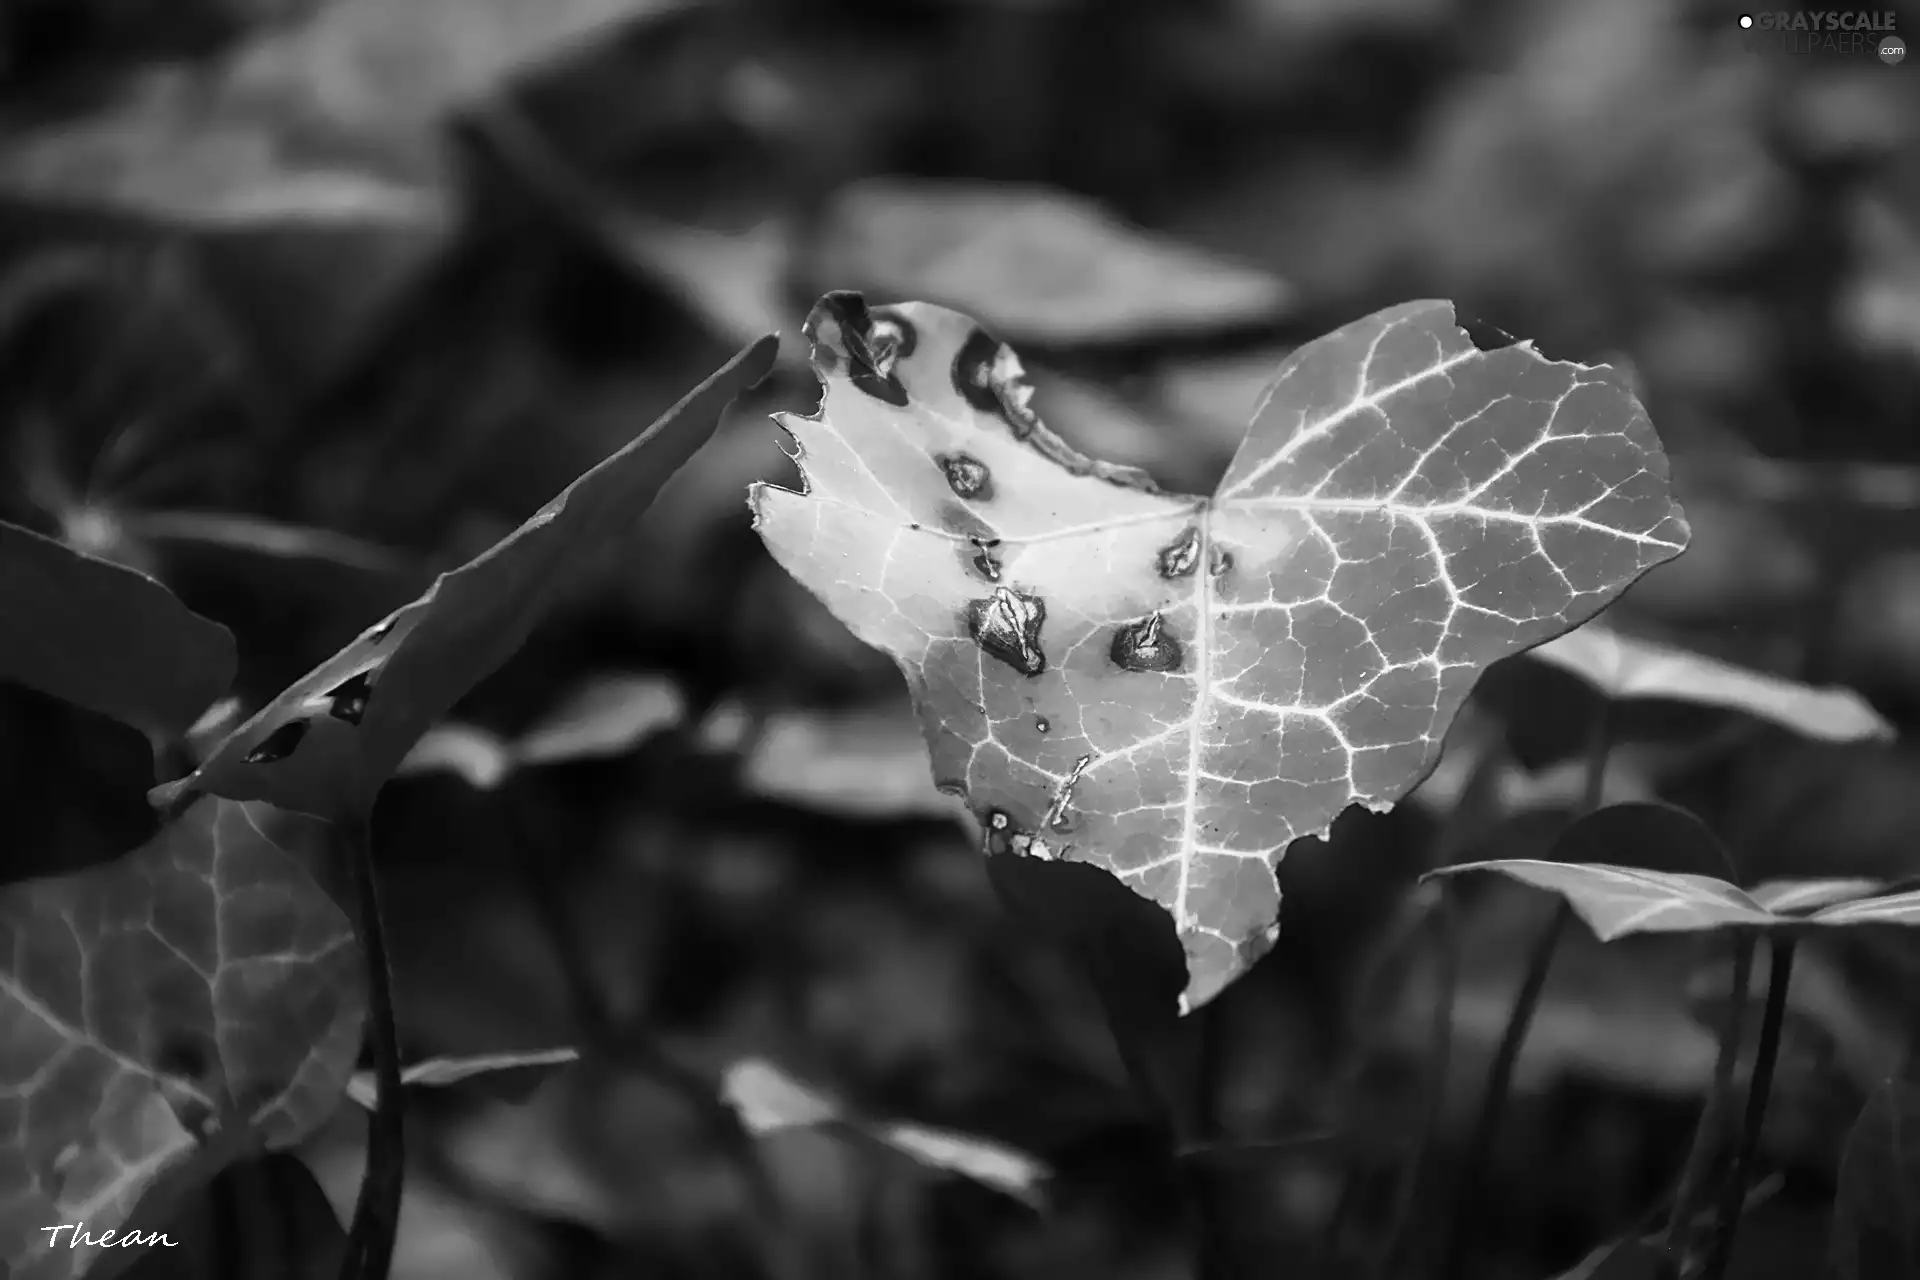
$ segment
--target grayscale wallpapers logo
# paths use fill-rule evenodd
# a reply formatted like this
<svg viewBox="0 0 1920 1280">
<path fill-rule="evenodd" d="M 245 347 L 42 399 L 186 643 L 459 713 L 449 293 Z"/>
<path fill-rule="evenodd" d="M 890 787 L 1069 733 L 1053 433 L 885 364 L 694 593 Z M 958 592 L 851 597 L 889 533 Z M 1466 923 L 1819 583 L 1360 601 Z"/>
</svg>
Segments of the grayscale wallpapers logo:
<svg viewBox="0 0 1920 1280">
<path fill-rule="evenodd" d="M 1753 52 L 1777 52 L 1805 56 L 1809 55 L 1860 56 L 1871 54 L 1890 67 L 1903 61 L 1907 51 L 1904 39 L 1896 33 L 1897 19 L 1892 11 L 1825 11 L 1797 10 L 1744 14 L 1738 20 L 1746 49 Z"/>
</svg>

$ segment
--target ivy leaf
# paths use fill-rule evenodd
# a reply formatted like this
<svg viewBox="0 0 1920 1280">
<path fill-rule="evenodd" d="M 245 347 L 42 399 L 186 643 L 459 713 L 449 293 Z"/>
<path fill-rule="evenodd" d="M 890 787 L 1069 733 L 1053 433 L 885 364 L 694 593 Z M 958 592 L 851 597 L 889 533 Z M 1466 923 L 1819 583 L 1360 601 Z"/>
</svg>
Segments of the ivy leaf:
<svg viewBox="0 0 1920 1280">
<path fill-rule="evenodd" d="M 1817 688 L 1749 669 L 1677 647 L 1624 635 L 1597 623 L 1591 623 L 1531 651 L 1528 656 L 1575 674 L 1610 699 L 1652 698 L 1726 708 L 1773 721 L 1808 738 L 1837 742 L 1893 738 L 1894 727 L 1857 693 L 1846 688 Z"/>
<path fill-rule="evenodd" d="M 1584 622 L 1645 570 L 1683 550 L 1688 528 L 1668 489 L 1666 460 L 1645 414 L 1613 370 L 1547 360 L 1524 343 L 1485 351 L 1456 325 L 1447 302 L 1394 306 L 1300 348 L 1283 363 L 1220 487 L 1211 499 L 1164 493 L 1143 473 L 1081 456 L 1036 420 L 1016 356 L 963 315 L 922 303 L 870 310 L 855 293 L 824 297 L 806 325 L 826 399 L 817 417 L 779 419 L 798 444 L 805 492 L 755 485 L 756 526 L 777 560 L 865 641 L 892 655 L 908 679 L 940 786 L 967 795 L 994 851 L 1093 862 L 1170 912 L 1189 959 L 1188 1009 L 1208 1000 L 1271 945 L 1280 897 L 1273 866 L 1293 839 L 1322 834 L 1350 803 L 1385 810 L 1431 770 L 1447 727 L 1483 666 Z"/>
<path fill-rule="evenodd" d="M 1864 899 L 1884 887 L 1882 881 L 1860 878 L 1781 880 L 1765 882 L 1750 890 L 1750 896 L 1769 911 L 1781 916 L 1803 915 L 1818 912 L 1824 915 L 1827 908 Z"/>
<path fill-rule="evenodd" d="M 24 882 L 0 892 L 0 1248 L 13 1280 L 74 1280 L 94 1262 L 98 1247 L 53 1245 L 43 1227 L 84 1221 L 92 1235 L 124 1227 L 139 1208 L 139 1227 L 153 1228 L 163 1206 L 227 1162 L 260 1147 L 279 1150 L 299 1141 L 324 1120 L 341 1099 L 359 1047 L 365 997 L 350 923 L 298 860 L 263 833 L 256 808 L 210 797 L 196 802 L 145 846 L 112 864 L 63 877 Z"/>
<path fill-rule="evenodd" d="M 333 820 L 364 814 L 420 736 L 476 684 L 513 654 L 568 580 L 568 569 L 627 532 L 670 476 L 710 437 L 728 403 L 767 374 L 778 348 L 769 336 L 744 349 L 629 444 L 587 472 L 511 534 L 460 568 L 441 576 L 424 595 L 370 629 L 288 689 L 226 738 L 190 777 L 154 789 L 153 803 L 168 806 L 187 793 L 209 792 L 240 800 L 263 799 L 283 808 Z"/>
<path fill-rule="evenodd" d="M 78 552 L 58 541 L 0 522 L 0 680 L 10 680 L 125 723 L 158 740 L 178 740 L 228 687 L 236 670 L 235 644 L 227 629 L 189 610 L 164 585 L 142 573 Z"/>
<path fill-rule="evenodd" d="M 1902 1280 L 1920 1273 L 1920 1083 L 1910 1076 L 1889 1078 L 1871 1093 L 1845 1144 L 1841 1158 L 1829 1250 L 1830 1258 L 1843 1280 Z"/>
<path fill-rule="evenodd" d="M 1512 859 L 1463 864 L 1428 874 L 1453 875 L 1474 871 L 1489 871 L 1562 896 L 1602 942 L 1637 933 L 1692 932 L 1728 926 L 1769 926 L 1780 919 L 1736 886 L 1712 877 L 1601 864 Z"/>
<path fill-rule="evenodd" d="M 1876 897 L 1857 899 L 1822 908 L 1809 918 L 1812 923 L 1832 926 L 1845 925 L 1885 924 L 1920 927 L 1920 889 Z"/>
<path fill-rule="evenodd" d="M 902 1121 L 881 1121 L 855 1115 L 841 1103 L 791 1076 L 777 1065 L 762 1059 L 749 1058 L 736 1061 L 727 1068 L 721 1083 L 722 1098 L 735 1110 L 745 1131 L 760 1137 L 790 1129 L 829 1127 L 901 1153 L 929 1168 L 959 1174 L 1037 1207 L 1048 1172 L 1035 1158 L 984 1138 Z"/>
</svg>

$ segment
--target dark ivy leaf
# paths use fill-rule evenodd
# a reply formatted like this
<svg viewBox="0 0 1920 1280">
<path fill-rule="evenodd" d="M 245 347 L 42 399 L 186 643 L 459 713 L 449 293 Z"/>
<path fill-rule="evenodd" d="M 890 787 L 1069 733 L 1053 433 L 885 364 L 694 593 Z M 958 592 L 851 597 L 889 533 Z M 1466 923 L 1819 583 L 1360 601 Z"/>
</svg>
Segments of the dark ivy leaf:
<svg viewBox="0 0 1920 1280">
<path fill-rule="evenodd" d="M 806 325 L 826 399 L 817 417 L 780 419 L 799 445 L 805 493 L 755 485 L 756 526 L 777 560 L 863 639 L 895 657 L 916 700 L 939 785 L 967 795 L 994 851 L 1100 865 L 1169 912 L 1188 955 L 1190 1008 L 1212 997 L 1272 944 L 1279 898 L 1274 866 L 1293 839 L 1322 834 L 1351 803 L 1385 810 L 1432 770 L 1448 725 L 1483 667 L 1583 623 L 1646 570 L 1683 550 L 1688 528 L 1668 489 L 1666 460 L 1643 410 L 1614 370 L 1548 360 L 1525 343 L 1481 351 L 1455 323 L 1450 304 L 1425 300 L 1389 308 L 1298 349 L 1280 367 L 1221 486 L 1211 498 L 1164 493 L 1142 473 L 1081 456 L 1037 421 L 1016 355 L 964 315 L 922 303 L 870 309 L 856 293 L 823 298 Z"/>
<path fill-rule="evenodd" d="M 0 1093 L 0 1269 L 14 1280 L 76 1280 L 100 1259 L 100 1249 L 49 1238 L 46 1227 L 84 1221 L 95 1238 L 110 1229 L 159 1229 L 184 1194 L 230 1161 L 258 1148 L 281 1149 L 302 1140 L 341 1100 L 358 1050 L 365 1005 L 359 961 L 349 921 L 302 864 L 263 831 L 255 807 L 208 796 L 189 808 L 147 845 L 113 864 L 0 890 L 0 1057 L 8 1087 Z"/>
<path fill-rule="evenodd" d="M 767 374 L 778 348 L 769 336 L 743 350 L 629 444 L 587 472 L 510 535 L 462 567 L 441 576 L 426 594 L 373 627 L 288 689 L 224 740 L 192 776 L 154 789 L 154 804 L 166 806 L 185 793 L 209 792 L 237 799 L 264 799 L 280 807 L 334 820 L 363 814 L 421 735 L 475 685 L 517 650 L 567 581 L 569 569 L 628 532 L 667 479 L 707 441 L 729 403 Z"/>
<path fill-rule="evenodd" d="M 233 681 L 236 659 L 233 637 L 223 627 L 189 610 L 160 583 L 141 573 L 74 551 L 61 542 L 0 522 L 0 680 L 10 680 L 121 721 L 160 741 L 178 740 Z"/>
</svg>

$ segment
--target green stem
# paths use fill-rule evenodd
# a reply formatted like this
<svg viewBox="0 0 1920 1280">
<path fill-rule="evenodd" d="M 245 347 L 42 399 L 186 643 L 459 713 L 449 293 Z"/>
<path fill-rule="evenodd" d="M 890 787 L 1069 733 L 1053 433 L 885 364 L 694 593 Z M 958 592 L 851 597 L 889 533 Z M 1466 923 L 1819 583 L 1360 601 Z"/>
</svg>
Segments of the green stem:
<svg viewBox="0 0 1920 1280">
<path fill-rule="evenodd" d="M 1440 1274 L 1450 1280 L 1462 1280 L 1466 1273 L 1468 1235 L 1460 1229 L 1478 1207 L 1478 1193 L 1500 1129 L 1518 1057 L 1527 1036 L 1559 944 L 1575 916 L 1570 906 L 1561 898 L 1546 926 L 1541 930 L 1529 952 L 1524 977 L 1493 1061 L 1486 1089 L 1462 1167 L 1459 1206 L 1450 1229 L 1446 1263 Z"/>
<path fill-rule="evenodd" d="M 1748 1088 L 1742 1134 L 1734 1165 L 1730 1172 L 1719 1203 L 1711 1253 L 1702 1274 L 1703 1280 L 1720 1280 L 1729 1265 L 1739 1220 L 1744 1208 L 1748 1182 L 1765 1117 L 1782 1030 L 1796 944 L 1790 936 L 1777 936 L 1771 941 L 1768 989 L 1757 1052 Z"/>
<path fill-rule="evenodd" d="M 1499 1133 L 1515 1068 L 1542 994 L 1556 950 L 1576 916 L 1569 902 L 1562 897 L 1530 950 L 1523 979 L 1491 1067 L 1488 1083 L 1461 1170 L 1461 1187 L 1449 1229 L 1445 1260 L 1439 1274 L 1449 1280 L 1462 1280 L 1466 1273 L 1469 1240 L 1463 1228 L 1479 1208 L 1479 1193 Z M 1613 729 L 1611 704 L 1603 701 L 1592 725 L 1587 744 L 1585 786 L 1576 821 L 1597 809 L 1602 802 Z"/>
<path fill-rule="evenodd" d="M 390 1270 L 404 1187 L 405 1161 L 404 1120 L 400 1056 L 392 995 L 391 970 L 380 909 L 368 818 L 361 816 L 341 828 L 352 879 L 357 928 L 362 946 L 369 997 L 368 1022 L 371 1030 L 378 1100 L 370 1121 L 366 1165 L 339 1274 L 342 1280 L 386 1280 Z"/>
<path fill-rule="evenodd" d="M 1658 1274 L 1659 1280 L 1671 1280 L 1678 1275 L 1688 1250 L 1693 1220 L 1697 1213 L 1715 1153 L 1722 1147 L 1729 1127 L 1734 1072 L 1744 1035 L 1756 944 L 1756 935 L 1741 930 L 1732 936 L 1733 970 L 1729 1003 L 1719 1027 L 1717 1056 L 1708 1096 L 1703 1106 L 1663 1233 Z"/>
<path fill-rule="evenodd" d="M 1396 1184 L 1390 1216 L 1381 1237 L 1385 1242 L 1369 1274 L 1382 1278 L 1398 1271 L 1416 1236 L 1409 1230 L 1420 1187 L 1431 1183 L 1433 1150 L 1445 1113 L 1459 963 L 1457 917 L 1452 899 L 1441 885 L 1442 895 L 1433 912 L 1437 962 L 1433 971 L 1434 1006 L 1429 1045 L 1427 1091 L 1419 1136 L 1409 1161 Z"/>
</svg>

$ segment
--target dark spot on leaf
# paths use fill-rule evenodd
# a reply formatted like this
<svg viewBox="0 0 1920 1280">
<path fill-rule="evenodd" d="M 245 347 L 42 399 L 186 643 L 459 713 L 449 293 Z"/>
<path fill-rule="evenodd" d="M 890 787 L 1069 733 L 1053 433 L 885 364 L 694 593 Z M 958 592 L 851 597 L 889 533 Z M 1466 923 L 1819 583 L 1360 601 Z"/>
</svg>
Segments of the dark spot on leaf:
<svg viewBox="0 0 1920 1280">
<path fill-rule="evenodd" d="M 1157 612 L 1140 621 L 1123 625 L 1116 629 L 1110 651 L 1111 660 L 1124 670 L 1139 672 L 1167 672 L 1181 668 L 1184 656 L 1182 646 L 1165 628 L 1160 614 Z"/>
<path fill-rule="evenodd" d="M 940 509 L 940 521 L 943 528 L 957 537 L 965 539 L 972 543 L 985 546 L 995 545 L 999 542 L 998 531 L 978 514 L 957 502 L 946 501 Z"/>
<path fill-rule="evenodd" d="M 984 463 L 968 454 L 958 453 L 937 456 L 936 461 L 944 473 L 949 486 L 957 496 L 967 499 L 986 500 L 992 497 L 992 482 L 990 470 Z"/>
<path fill-rule="evenodd" d="M 954 386 L 963 399 L 976 410 L 1000 417 L 1008 426 L 1017 440 L 1025 441 L 1039 423 L 1036 416 L 1026 405 L 1019 379 L 1018 364 L 1011 350 L 984 330 L 975 328 L 956 355 L 952 376 Z"/>
<path fill-rule="evenodd" d="M 917 522 L 910 522 L 909 528 L 913 531 L 919 531 L 922 529 L 922 525 Z"/>
<path fill-rule="evenodd" d="M 972 566 L 988 580 L 996 583 L 1000 581 L 1001 566 L 995 555 L 995 549 L 998 545 L 998 540 L 984 541 L 975 538 L 972 543 L 976 553 L 971 560 Z"/>
<path fill-rule="evenodd" d="M 309 721 L 302 719 L 287 722 L 276 729 L 246 755 L 245 762 L 251 764 L 264 764 L 277 762 L 293 754 L 304 738 L 309 728 Z"/>
<path fill-rule="evenodd" d="M 1045 617 L 1045 604 L 1040 598 L 999 586 L 991 597 L 970 601 L 965 612 L 969 632 L 982 651 L 1030 677 L 1039 675 L 1046 669 L 1046 660 L 1040 645 L 1040 633 Z"/>
<path fill-rule="evenodd" d="M 364 639 L 371 644 L 376 644 L 384 640 L 392 631 L 398 619 L 397 612 L 365 633 Z"/>
<path fill-rule="evenodd" d="M 892 371 L 899 349 L 897 345 L 911 329 L 896 317 L 876 329 L 875 318 L 858 292 L 836 291 L 823 297 L 816 307 L 816 315 L 824 313 L 836 322 L 848 361 L 848 376 L 854 386 L 870 396 L 897 407 L 907 407 L 909 399 L 904 386 Z M 807 329 L 810 337 L 815 333 L 815 323 L 810 319 Z"/>
<path fill-rule="evenodd" d="M 1483 352 L 1491 352 L 1515 345 L 1519 340 L 1511 333 L 1473 317 L 1461 317 L 1460 325 L 1476 348 Z"/>
<path fill-rule="evenodd" d="M 1233 558 L 1231 552 L 1216 545 L 1210 548 L 1209 565 L 1209 575 L 1216 578 L 1224 575 L 1230 571 L 1233 565 Z"/>
<path fill-rule="evenodd" d="M 870 346 L 877 350 L 883 346 L 891 347 L 890 360 L 897 361 L 911 356 L 917 347 L 917 332 L 912 323 L 894 308 L 877 308 L 870 312 L 872 323 L 869 340 Z"/>
<path fill-rule="evenodd" d="M 1197 525 L 1190 525 L 1173 541 L 1158 552 L 1157 560 L 1158 572 L 1163 578 L 1172 579 L 1191 575 L 1198 565 L 1201 542 L 1200 530 Z"/>
<path fill-rule="evenodd" d="M 1050 731 L 1050 722 L 1045 716 L 1036 716 L 1034 723 L 1037 731 L 1044 734 Z"/>
<path fill-rule="evenodd" d="M 353 725 L 361 724 L 371 693 L 371 671 L 363 671 L 328 692 L 325 696 L 331 699 L 329 715 Z"/>
</svg>

